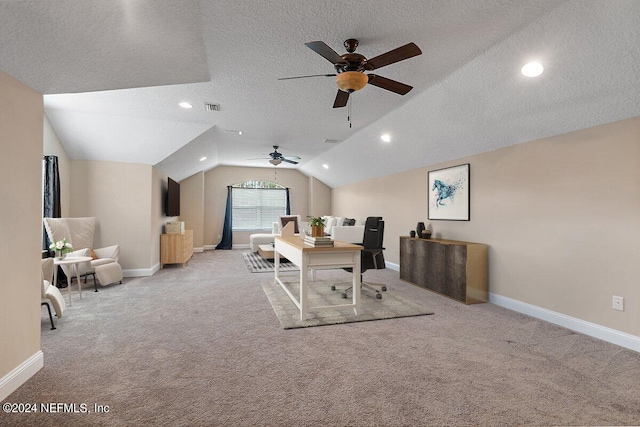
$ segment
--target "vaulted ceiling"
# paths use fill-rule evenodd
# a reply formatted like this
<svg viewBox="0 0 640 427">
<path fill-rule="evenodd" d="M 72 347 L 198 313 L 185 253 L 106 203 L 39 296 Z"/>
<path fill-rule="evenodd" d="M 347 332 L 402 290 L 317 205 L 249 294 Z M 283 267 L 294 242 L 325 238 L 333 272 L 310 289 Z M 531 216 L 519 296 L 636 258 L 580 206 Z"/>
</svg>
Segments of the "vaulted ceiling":
<svg viewBox="0 0 640 427">
<path fill-rule="evenodd" d="M 70 158 L 154 164 L 176 180 L 219 165 L 269 166 L 266 156 L 275 144 L 283 154 L 301 156 L 301 164 L 276 167 L 294 167 L 334 187 L 630 117 L 640 115 L 640 30 L 640 2 L 635 0 L 428 0 L 369 1 L 159 0 L 113 1 L 87 0 L 0 1 L 0 69 L 45 94 L 45 111 Z M 334 72 L 333 65 L 303 44 L 321 39 L 342 55 L 344 39 L 358 38 L 358 52 L 369 58 L 414 41 L 424 54 L 375 71 L 379 74 L 415 87 L 404 97 L 370 85 L 351 95 L 348 108 L 332 108 L 337 89 L 334 77 L 281 80 L 277 78 Z M 539 60 L 546 70 L 539 78 L 527 78 L 519 70 L 529 60 Z M 220 111 L 205 111 L 204 102 L 220 104 Z M 380 141 L 381 133 L 390 133 L 391 142 Z M 183 100 L 193 105 L 192 110 L 178 107 Z"/>
</svg>

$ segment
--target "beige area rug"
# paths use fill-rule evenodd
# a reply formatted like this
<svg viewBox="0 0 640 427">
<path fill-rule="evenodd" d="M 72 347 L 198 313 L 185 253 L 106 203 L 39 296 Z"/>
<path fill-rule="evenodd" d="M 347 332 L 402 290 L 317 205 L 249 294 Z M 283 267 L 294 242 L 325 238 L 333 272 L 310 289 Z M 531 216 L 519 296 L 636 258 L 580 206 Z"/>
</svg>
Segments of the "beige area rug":
<svg viewBox="0 0 640 427">
<path fill-rule="evenodd" d="M 346 309 L 310 311 L 307 320 L 301 322 L 299 310 L 294 303 L 277 283 L 271 279 L 261 282 L 262 287 L 270 302 L 283 328 L 289 329 L 367 321 L 426 315 L 434 314 L 433 312 L 420 305 L 400 296 L 387 292 L 382 293 L 382 299 L 376 299 L 370 291 L 362 290 L 360 314 L 356 316 L 352 309 Z M 343 299 L 338 291 L 350 287 L 351 281 L 319 280 L 309 284 L 309 303 L 311 307 L 318 306 L 346 304 L 351 303 L 351 293 L 348 299 Z M 299 295 L 298 274 L 280 278 L 298 299 Z M 333 285 L 339 290 L 333 291 L 329 288 Z"/>
</svg>

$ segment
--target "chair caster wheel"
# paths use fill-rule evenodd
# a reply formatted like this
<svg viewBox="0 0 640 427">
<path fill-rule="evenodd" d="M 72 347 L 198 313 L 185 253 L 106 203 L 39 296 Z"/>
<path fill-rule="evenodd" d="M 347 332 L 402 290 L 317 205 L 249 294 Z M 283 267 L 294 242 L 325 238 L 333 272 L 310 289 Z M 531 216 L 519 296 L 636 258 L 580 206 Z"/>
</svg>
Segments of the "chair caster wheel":
<svg viewBox="0 0 640 427">
<path fill-rule="evenodd" d="M 346 299 L 347 297 L 347 293 L 345 292 L 341 294 L 342 298 Z"/>
<path fill-rule="evenodd" d="M 376 299 L 382 299 L 382 295 L 379 293 L 377 294 L 376 295 Z"/>
<path fill-rule="evenodd" d="M 382 286 L 381 289 L 382 291 L 386 292 L 387 291 L 387 287 L 386 286 Z"/>
<path fill-rule="evenodd" d="M 332 285 L 331 288 L 332 291 L 335 291 L 336 289 L 335 285 Z"/>
</svg>

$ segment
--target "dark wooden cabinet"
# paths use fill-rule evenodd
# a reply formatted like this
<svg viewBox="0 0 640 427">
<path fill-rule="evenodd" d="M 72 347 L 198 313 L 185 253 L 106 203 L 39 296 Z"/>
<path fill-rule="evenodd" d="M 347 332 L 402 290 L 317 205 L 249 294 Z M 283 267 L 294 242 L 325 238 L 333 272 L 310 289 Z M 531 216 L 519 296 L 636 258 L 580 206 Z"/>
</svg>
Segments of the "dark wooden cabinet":
<svg viewBox="0 0 640 427">
<path fill-rule="evenodd" d="M 439 239 L 423 239 L 400 236 L 400 278 L 419 286 L 442 294 L 467 304 L 488 302 L 488 248 L 485 244 Z"/>
</svg>

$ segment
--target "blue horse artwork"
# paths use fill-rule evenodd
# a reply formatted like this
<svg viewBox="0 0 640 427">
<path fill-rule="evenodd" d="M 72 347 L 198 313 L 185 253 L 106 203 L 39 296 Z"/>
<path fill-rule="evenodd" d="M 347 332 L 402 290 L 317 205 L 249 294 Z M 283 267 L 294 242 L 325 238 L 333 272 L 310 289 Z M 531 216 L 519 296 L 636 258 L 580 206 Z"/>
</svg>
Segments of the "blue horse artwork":
<svg viewBox="0 0 640 427">
<path fill-rule="evenodd" d="M 457 188 L 456 184 L 452 185 L 448 185 L 443 182 L 439 180 L 435 180 L 432 187 L 432 191 L 437 191 L 436 207 L 445 206 L 446 199 L 450 199 L 451 203 L 454 200 Z"/>
<path fill-rule="evenodd" d="M 470 216 L 469 202 L 470 184 L 469 164 L 461 165 L 429 172 L 428 177 L 428 219 L 468 221 Z"/>
</svg>

